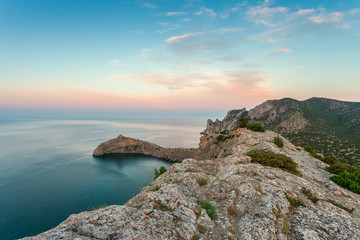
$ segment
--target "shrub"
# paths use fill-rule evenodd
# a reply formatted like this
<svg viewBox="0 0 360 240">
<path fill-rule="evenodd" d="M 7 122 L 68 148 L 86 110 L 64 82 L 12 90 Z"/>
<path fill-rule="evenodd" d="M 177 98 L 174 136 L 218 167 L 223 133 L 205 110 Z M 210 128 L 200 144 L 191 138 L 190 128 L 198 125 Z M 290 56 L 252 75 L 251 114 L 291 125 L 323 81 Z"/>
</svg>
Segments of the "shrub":
<svg viewBox="0 0 360 240">
<path fill-rule="evenodd" d="M 210 203 L 206 201 L 201 200 L 197 200 L 197 202 L 201 207 L 205 209 L 209 217 L 213 220 L 215 219 L 217 215 L 216 208 Z"/>
<path fill-rule="evenodd" d="M 229 136 L 220 134 L 220 135 L 217 136 L 217 141 L 219 142 L 223 142 L 229 139 L 234 138 L 234 135 Z"/>
<path fill-rule="evenodd" d="M 278 136 L 274 138 L 274 144 L 278 146 L 280 148 L 282 148 L 284 145 L 284 143 L 281 137 L 279 136 Z"/>
<path fill-rule="evenodd" d="M 293 159 L 283 154 L 278 154 L 273 152 L 269 150 L 259 149 L 254 149 L 249 152 L 246 154 L 252 158 L 252 162 L 261 164 L 261 165 L 274 167 L 279 168 L 295 175 L 301 176 L 301 172 L 297 170 L 297 163 L 293 161 Z"/>
<path fill-rule="evenodd" d="M 257 132 L 265 132 L 265 128 L 263 127 L 262 126 L 260 123 L 253 123 L 249 125 L 246 127 L 246 128 L 252 131 Z"/>
<path fill-rule="evenodd" d="M 302 191 L 308 198 L 309 199 L 314 203 L 317 203 L 319 200 L 317 197 L 312 195 L 310 191 L 311 190 L 309 190 L 305 188 L 303 188 Z"/>
<path fill-rule="evenodd" d="M 330 177 L 330 179 L 342 187 L 346 188 L 355 193 L 356 193 L 360 194 L 360 173 L 358 172 L 356 172 L 350 173 L 345 170 L 346 171 L 342 172 L 338 175 L 337 175 Z"/>
<path fill-rule="evenodd" d="M 209 181 L 205 178 L 201 177 L 198 179 L 197 180 L 197 181 L 200 187 L 201 186 L 205 186 L 208 182 Z"/>
<path fill-rule="evenodd" d="M 220 132 L 220 134 L 224 135 L 229 133 L 229 130 L 224 130 Z"/>
<path fill-rule="evenodd" d="M 334 205 L 335 206 L 336 206 L 350 213 L 352 213 L 356 210 L 354 208 L 350 209 L 339 203 L 333 200 L 329 199 L 327 201 Z"/>
<path fill-rule="evenodd" d="M 159 187 L 161 186 L 157 185 L 155 186 L 151 189 L 149 190 L 152 191 L 157 191 L 161 188 Z"/>
<path fill-rule="evenodd" d="M 198 230 L 203 234 L 205 234 L 207 230 L 206 227 L 200 224 L 198 224 Z"/>
<path fill-rule="evenodd" d="M 340 162 L 337 157 L 333 155 L 328 155 L 330 156 L 325 156 L 327 157 L 323 158 L 323 162 L 328 163 L 326 164 L 332 165 L 338 162 Z"/>
<path fill-rule="evenodd" d="M 239 213 L 239 211 L 233 207 L 231 206 L 230 205 L 227 209 L 227 213 L 232 216 L 237 216 Z"/>
<path fill-rule="evenodd" d="M 167 169 L 163 166 L 161 166 L 158 171 L 155 167 L 154 169 L 154 173 L 155 177 L 154 175 L 154 180 L 159 177 L 159 176 L 167 171 Z"/>
<path fill-rule="evenodd" d="M 305 201 L 304 203 L 301 199 L 295 198 L 294 198 L 290 196 L 285 192 L 284 193 L 291 206 L 296 207 L 302 206 L 304 207 L 306 206 Z"/>
<path fill-rule="evenodd" d="M 252 119 L 249 117 L 243 117 L 238 120 L 239 128 L 246 128 L 248 124 L 248 122 Z"/>
<path fill-rule="evenodd" d="M 276 211 L 273 212 L 274 214 L 277 218 L 281 218 L 282 216 L 282 214 L 280 212 Z"/>
<path fill-rule="evenodd" d="M 347 163 L 337 162 L 333 164 L 326 168 L 327 171 L 334 174 L 340 174 L 342 172 L 346 171 L 350 173 L 354 173 L 356 172 L 360 173 L 360 168 L 355 166 L 353 166 Z"/>
<path fill-rule="evenodd" d="M 318 159 L 322 161 L 323 159 L 323 158 L 320 154 L 316 153 L 316 151 L 312 148 L 310 146 L 306 146 L 305 148 L 304 146 L 304 150 L 310 153 L 311 156 Z"/>
</svg>

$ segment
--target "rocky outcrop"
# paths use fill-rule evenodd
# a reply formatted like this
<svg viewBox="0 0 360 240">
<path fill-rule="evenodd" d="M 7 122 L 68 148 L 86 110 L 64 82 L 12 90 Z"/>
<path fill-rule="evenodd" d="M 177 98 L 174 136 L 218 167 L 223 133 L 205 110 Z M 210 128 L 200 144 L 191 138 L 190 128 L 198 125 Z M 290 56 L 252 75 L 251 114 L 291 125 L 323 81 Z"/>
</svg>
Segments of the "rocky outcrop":
<svg viewBox="0 0 360 240">
<path fill-rule="evenodd" d="M 206 129 L 200 134 L 206 135 L 210 133 L 218 133 L 225 130 L 233 130 L 237 128 L 238 128 L 238 119 L 243 116 L 246 115 L 247 112 L 245 108 L 238 110 L 233 110 L 229 111 L 223 120 L 221 121 L 217 119 L 214 122 L 210 119 L 208 119 Z"/>
<path fill-rule="evenodd" d="M 198 149 L 192 148 L 164 148 L 154 144 L 144 141 L 120 135 L 116 138 L 100 144 L 93 152 L 93 157 L 99 157 L 108 154 L 120 153 L 124 154 L 129 153 L 135 153 L 147 155 L 166 160 L 173 162 L 180 162 L 186 158 L 195 158 L 198 154 Z"/>
<path fill-rule="evenodd" d="M 122 206 L 110 206 L 94 211 L 72 215 L 57 227 L 37 236 L 25 239 L 190 239 L 312 239 L 360 239 L 360 196 L 340 187 L 328 179 L 332 175 L 323 170 L 327 165 L 311 156 L 306 152 L 284 139 L 284 148 L 278 148 L 272 141 L 279 134 L 269 131 L 262 133 L 252 132 L 246 129 L 238 129 L 218 138 L 219 134 L 210 134 L 202 138 L 204 146 L 199 147 L 214 153 L 217 158 L 203 160 L 187 159 L 180 163 L 176 163 L 166 172 Z M 265 149 L 291 157 L 297 164 L 302 176 L 297 176 L 279 169 L 252 163 L 252 159 L 245 154 L 252 149 Z M 208 201 L 216 210 L 216 217 L 212 218 L 199 204 L 198 200 Z M 292 207 L 285 194 L 303 200 L 306 206 Z M 356 210 L 351 214 L 331 204 L 328 198 Z M 304 195 L 302 189 L 307 189 L 320 200 L 315 204 Z"/>
</svg>

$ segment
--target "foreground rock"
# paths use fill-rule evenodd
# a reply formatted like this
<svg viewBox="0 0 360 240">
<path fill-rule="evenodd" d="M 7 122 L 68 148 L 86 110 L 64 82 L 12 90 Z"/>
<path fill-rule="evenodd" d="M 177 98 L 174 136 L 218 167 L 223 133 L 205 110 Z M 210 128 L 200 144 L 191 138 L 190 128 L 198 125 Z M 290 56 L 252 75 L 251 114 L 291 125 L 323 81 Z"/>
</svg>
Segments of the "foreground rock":
<svg viewBox="0 0 360 240">
<path fill-rule="evenodd" d="M 93 152 L 93 156 L 96 157 L 102 156 L 107 154 L 122 153 L 137 153 L 155 157 L 173 162 L 180 162 L 186 158 L 195 158 L 198 154 L 198 149 L 190 148 L 164 148 L 154 144 L 148 142 L 119 135 L 117 138 L 108 141 L 100 144 Z"/>
<path fill-rule="evenodd" d="M 243 129 L 228 133 L 229 138 L 217 144 L 216 149 L 223 148 L 217 159 L 198 160 L 187 159 L 180 163 L 176 163 L 166 172 L 122 206 L 110 206 L 94 211 L 72 215 L 57 227 L 37 236 L 25 239 L 190 239 L 319 239 L 360 239 L 360 196 L 340 187 L 328 179 L 332 175 L 322 169 L 327 165 L 311 157 L 308 153 L 284 140 L 285 146 L 281 149 L 273 144 L 275 132 L 256 133 Z M 244 153 L 254 149 L 266 149 L 289 156 L 298 164 L 302 177 L 274 168 L 251 163 L 251 158 Z M 198 205 L 197 200 L 205 200 L 216 208 L 217 218 L 211 219 L 205 210 Z M 307 205 L 296 208 L 291 206 L 284 193 L 292 197 L 301 199 Z M 351 214 L 329 203 L 328 198 L 356 210 Z M 305 188 L 320 199 L 316 204 L 309 200 L 301 191 Z M 214 141 L 215 136 L 209 135 L 206 143 Z"/>
</svg>

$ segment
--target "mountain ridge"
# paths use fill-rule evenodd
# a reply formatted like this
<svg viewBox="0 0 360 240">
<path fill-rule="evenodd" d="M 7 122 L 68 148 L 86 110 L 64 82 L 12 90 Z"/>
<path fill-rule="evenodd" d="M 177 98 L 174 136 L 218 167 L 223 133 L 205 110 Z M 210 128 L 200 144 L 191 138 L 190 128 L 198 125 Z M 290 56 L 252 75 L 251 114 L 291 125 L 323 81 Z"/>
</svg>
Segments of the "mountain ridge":
<svg viewBox="0 0 360 240">
<path fill-rule="evenodd" d="M 303 146 L 310 146 L 319 152 L 325 155 L 334 155 L 346 162 L 353 164 L 360 164 L 360 102 L 353 102 L 324 98 L 313 97 L 303 101 L 290 98 L 285 98 L 277 100 L 268 100 L 261 104 L 249 110 L 246 114 L 242 114 L 243 117 L 248 116 L 255 122 L 260 122 L 265 128 L 277 132 L 296 144 Z M 222 121 L 218 120 L 214 122 L 208 120 L 208 124 L 206 128 L 203 132 L 205 134 L 211 132 L 215 129 L 219 132 L 226 129 L 231 130 L 229 126 L 235 126 L 239 117 L 226 118 Z M 230 111 L 234 112 L 241 112 L 245 109 Z"/>
</svg>

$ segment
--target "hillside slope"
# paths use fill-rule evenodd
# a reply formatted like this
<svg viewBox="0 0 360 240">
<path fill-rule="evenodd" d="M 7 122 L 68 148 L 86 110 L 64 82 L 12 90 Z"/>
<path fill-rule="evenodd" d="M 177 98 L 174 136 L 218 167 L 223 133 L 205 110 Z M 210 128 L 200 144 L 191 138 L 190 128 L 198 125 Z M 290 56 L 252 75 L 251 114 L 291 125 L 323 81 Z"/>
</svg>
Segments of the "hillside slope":
<svg viewBox="0 0 360 240">
<path fill-rule="evenodd" d="M 243 115 L 251 117 L 253 121 L 259 122 L 266 128 L 274 131 L 284 136 L 294 143 L 303 146 L 310 146 L 320 153 L 327 155 L 333 154 L 343 161 L 355 164 L 360 164 L 360 103 L 356 102 L 347 102 L 323 98 L 311 98 L 304 101 L 300 101 L 289 98 L 285 98 L 280 100 L 270 100 L 263 103 Z M 218 125 L 225 126 L 235 125 L 238 117 L 224 119 L 223 121 L 219 121 Z M 225 129 L 232 130 L 226 127 L 217 129 L 221 131 Z M 232 110 L 232 112 L 237 111 L 244 111 L 242 110 Z"/>
<path fill-rule="evenodd" d="M 331 174 L 323 170 L 327 165 L 311 156 L 285 139 L 283 148 L 279 148 L 272 142 L 278 134 L 271 131 L 260 133 L 250 131 L 246 129 L 238 129 L 229 133 L 225 136 L 234 136 L 219 143 L 216 139 L 219 134 L 211 134 L 205 137 L 225 154 L 221 157 L 204 160 L 187 159 L 180 163 L 176 163 L 166 172 L 122 206 L 110 206 L 94 211 L 72 215 L 57 227 L 37 236 L 25 239 L 190 239 L 339 239 L 360 239 L 360 196 L 341 187 L 329 180 Z M 283 154 L 293 159 L 302 175 L 295 175 L 277 168 L 255 164 L 247 154 L 251 149 L 264 149 Z M 354 208 L 354 212 L 350 213 L 332 204 L 328 200 L 338 202 L 350 209 Z M 316 203 L 312 202 L 303 192 L 304 188 L 320 200 Z M 296 198 L 303 206 L 293 206 Z M 198 200 L 209 202 L 206 205 Z"/>
</svg>

